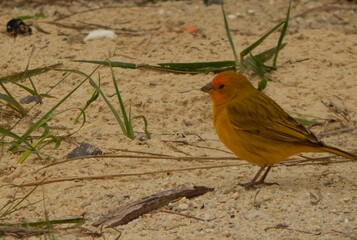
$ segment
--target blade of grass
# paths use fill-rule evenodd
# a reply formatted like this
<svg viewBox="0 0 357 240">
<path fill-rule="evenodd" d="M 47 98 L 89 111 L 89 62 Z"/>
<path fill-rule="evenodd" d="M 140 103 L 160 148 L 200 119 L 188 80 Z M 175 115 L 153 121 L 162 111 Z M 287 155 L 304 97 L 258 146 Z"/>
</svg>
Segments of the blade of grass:
<svg viewBox="0 0 357 240">
<path fill-rule="evenodd" d="M 60 62 L 59 64 L 55 64 L 48 66 L 32 69 L 10 75 L 9 76 L 1 77 L 0 80 L 1 83 L 11 82 L 15 82 L 25 78 L 29 76 L 34 76 L 42 74 L 48 71 L 53 70 L 63 65 Z"/>
<path fill-rule="evenodd" d="M 17 163 L 22 164 L 28 157 L 32 152 L 31 150 L 27 150 L 25 151 L 24 151 L 22 155 L 18 158 Z M 33 143 L 31 144 L 34 149 L 35 147 L 35 150 L 37 146 L 45 140 L 48 136 L 47 133 L 46 135 L 37 140 Z"/>
<path fill-rule="evenodd" d="M 15 140 L 22 142 L 29 148 L 26 148 L 32 151 L 36 151 L 36 149 L 32 147 L 32 146 L 29 142 L 12 132 L 4 128 L 0 127 L 0 133 L 4 135 L 5 136 L 7 136 L 13 138 Z M 0 144 L 3 144 L 7 142 L 5 142 L 0 142 Z"/>
<path fill-rule="evenodd" d="M 280 45 L 281 47 L 284 37 L 285 37 L 288 26 L 290 16 L 291 4 L 291 0 L 289 2 L 289 4 L 288 9 L 285 21 L 278 41 L 277 48 L 278 49 L 274 57 L 272 66 L 275 67 L 276 67 L 276 65 L 278 54 L 280 50 Z"/>
<path fill-rule="evenodd" d="M 241 52 L 240 53 L 241 63 L 243 63 L 244 56 L 246 56 L 248 54 L 258 46 L 272 33 L 284 23 L 284 21 L 283 21 L 279 23 L 269 31 L 260 38 L 255 42 Z"/>
<path fill-rule="evenodd" d="M 115 76 L 111 63 L 112 62 L 109 62 L 110 72 L 111 70 L 112 80 L 114 85 L 120 108 L 124 122 L 127 136 L 131 139 L 134 139 L 134 133 L 131 119 L 128 116 L 126 112 L 126 109 L 121 96 Z"/>
<path fill-rule="evenodd" d="M 40 221 L 32 222 L 21 223 L 21 226 L 26 227 L 45 228 L 49 226 L 59 225 L 64 224 L 73 224 L 75 225 L 71 227 L 77 227 L 84 224 L 85 222 L 85 218 L 83 217 L 69 217 L 71 218 L 55 219 L 49 219 L 44 221 Z"/>
<path fill-rule="evenodd" d="M 301 124 L 305 126 L 309 126 L 310 124 L 314 123 L 314 120 L 310 120 L 298 117 L 295 117 L 293 118 Z"/>
<path fill-rule="evenodd" d="M 239 61 L 235 48 L 230 31 L 229 25 L 227 20 L 226 15 L 224 10 L 223 1 L 222 2 L 221 7 L 223 15 L 225 27 L 227 37 L 230 44 L 231 48 L 232 49 L 235 60 L 235 66 L 238 66 L 239 62 Z"/>
<path fill-rule="evenodd" d="M 198 73 L 219 72 L 229 70 L 235 70 L 236 68 L 235 61 L 225 61 L 203 62 L 181 63 L 159 63 L 156 65 L 141 64 L 137 64 L 125 62 L 111 61 L 111 66 L 114 67 L 137 69 L 157 70 L 161 71 L 179 73 L 185 73 L 183 74 L 189 73 L 193 74 Z M 109 67 L 109 61 L 89 60 L 74 60 L 74 62 L 90 63 L 95 64 L 103 65 Z"/>
<path fill-rule="evenodd" d="M 74 62 L 89 63 L 102 65 L 109 66 L 110 63 L 112 67 L 118 67 L 123 68 L 136 69 L 138 68 L 138 64 L 131 63 L 125 62 L 121 62 L 111 61 L 109 64 L 109 61 L 105 60 L 106 61 L 92 60 L 73 60 Z"/>
<path fill-rule="evenodd" d="M 21 114 L 21 116 L 25 116 L 26 114 L 26 110 L 22 107 L 20 103 L 15 100 L 9 92 L 10 95 L 1 94 L 0 92 L 0 101 L 3 101 L 7 103 L 9 107 L 16 111 L 17 112 Z"/>
<path fill-rule="evenodd" d="M 143 119 L 144 123 L 144 132 L 146 136 L 147 139 L 150 139 L 151 137 L 151 135 L 149 131 L 148 130 L 148 122 L 145 116 L 141 115 L 137 116 L 135 116 L 134 119 L 141 119 L 139 118 Z"/>
<path fill-rule="evenodd" d="M 23 202 L 36 190 L 39 185 L 37 185 L 23 197 L 21 198 L 16 199 L 12 201 L 11 201 L 5 205 L 0 209 L 0 212 L 7 208 L 2 214 L 1 212 L 0 219 L 11 214 L 16 211 L 19 210 L 18 206 Z M 18 200 L 20 201 L 17 201 Z"/>
<path fill-rule="evenodd" d="M 111 110 L 120 126 L 122 131 L 125 136 L 128 136 L 126 127 L 122 120 L 120 116 L 114 107 L 110 102 L 106 96 L 100 88 L 93 79 L 86 74 L 80 71 L 76 70 L 71 70 L 74 71 L 77 73 L 87 77 L 91 85 L 97 90 L 104 100 L 108 106 Z M 131 139 L 133 139 L 132 137 Z"/>
<path fill-rule="evenodd" d="M 269 49 L 256 55 L 254 55 L 254 58 L 259 60 L 260 62 L 264 63 L 272 58 L 276 53 L 278 48 L 277 47 L 273 47 Z M 249 56 L 243 60 L 244 64 L 249 64 L 249 62 L 251 59 L 251 57 Z M 285 43 L 280 45 L 279 51 L 285 47 L 286 45 Z"/>
<path fill-rule="evenodd" d="M 87 101 L 85 105 L 81 110 L 81 111 L 77 116 L 74 121 L 75 125 L 76 124 L 79 122 L 79 118 L 83 115 L 86 109 L 95 101 L 96 101 L 99 95 L 99 92 L 95 89 L 92 95 L 88 101 Z M 100 80 L 98 83 L 98 84 L 100 88 Z M 100 79 L 100 78 L 101 77 L 97 78 Z"/>
<path fill-rule="evenodd" d="M 31 145 L 34 149 L 38 150 L 37 146 L 38 146 L 46 140 L 51 139 L 51 142 L 55 143 L 55 147 L 53 148 L 57 149 L 60 145 L 61 143 L 61 139 L 50 133 L 47 123 L 46 123 L 42 126 L 46 129 L 45 130 L 41 137 L 33 143 Z M 83 110 L 78 108 L 70 108 L 72 109 L 67 109 L 60 112 L 56 114 L 52 114 L 50 119 L 47 120 L 49 120 L 65 112 L 75 109 L 81 111 L 81 115 L 83 115 L 83 120 L 81 126 L 75 131 L 70 134 L 69 134 L 65 137 L 68 137 L 74 134 L 80 130 L 84 125 L 86 121 L 86 116 Z M 17 163 L 22 164 L 30 155 L 30 154 L 34 152 L 30 149 L 26 149 L 22 154 L 19 158 L 18 157 Z M 63 137 L 64 136 L 60 137 L 63 138 Z M 41 158 L 39 155 L 38 156 Z"/>
<path fill-rule="evenodd" d="M 22 20 L 33 19 L 45 18 L 46 17 L 43 12 L 38 12 L 40 13 L 37 13 L 33 15 L 26 15 L 17 17 L 17 18 Z"/>
<path fill-rule="evenodd" d="M 25 132 L 20 138 L 25 139 L 30 136 L 32 132 L 44 125 L 50 118 L 51 120 L 51 116 L 56 109 L 65 101 L 78 89 L 89 79 L 91 79 L 90 77 L 99 67 L 98 65 L 90 75 L 86 75 L 87 77 L 83 80 L 73 89 L 66 95 L 57 103 L 46 113 Z M 21 143 L 21 141 L 17 141 L 7 150 L 12 151 L 14 151 Z M 61 70 L 63 71 L 77 72 L 81 72 L 77 70 Z"/>
</svg>

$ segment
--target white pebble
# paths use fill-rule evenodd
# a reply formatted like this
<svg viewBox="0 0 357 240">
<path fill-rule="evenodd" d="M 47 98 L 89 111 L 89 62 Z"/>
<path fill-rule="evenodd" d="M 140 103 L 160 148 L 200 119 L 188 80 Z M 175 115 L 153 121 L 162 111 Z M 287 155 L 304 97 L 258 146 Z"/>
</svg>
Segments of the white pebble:
<svg viewBox="0 0 357 240">
<path fill-rule="evenodd" d="M 114 39 L 116 36 L 117 35 L 113 32 L 115 31 L 107 30 L 99 29 L 101 30 L 95 30 L 90 32 L 84 39 L 85 42 L 92 40 L 101 38 L 105 38 Z"/>
<path fill-rule="evenodd" d="M 236 18 L 237 16 L 234 14 L 228 14 L 227 17 L 228 19 L 232 20 Z"/>
<path fill-rule="evenodd" d="M 254 15 L 255 14 L 255 10 L 251 9 L 248 9 L 247 12 L 249 15 Z"/>
</svg>

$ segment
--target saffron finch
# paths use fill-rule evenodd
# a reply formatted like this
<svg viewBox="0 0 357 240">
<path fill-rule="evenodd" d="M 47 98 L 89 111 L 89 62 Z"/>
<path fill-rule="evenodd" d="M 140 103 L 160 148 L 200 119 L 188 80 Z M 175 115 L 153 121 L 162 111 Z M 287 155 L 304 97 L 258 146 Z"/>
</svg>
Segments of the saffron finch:
<svg viewBox="0 0 357 240">
<path fill-rule="evenodd" d="M 244 186 L 250 188 L 258 184 L 263 184 L 265 179 L 271 168 L 275 164 L 283 161 L 293 155 L 304 152 L 327 152 L 347 158 L 357 160 L 356 156 L 340 149 L 328 145 L 319 140 L 311 131 L 307 129 L 290 116 L 273 100 L 263 93 L 258 90 L 241 74 L 231 71 L 228 71 L 217 74 L 212 81 L 200 89 L 210 95 L 213 107 L 213 119 L 214 127 L 219 137 L 226 147 L 228 148 L 238 157 L 261 167 L 257 173 L 251 181 Z M 266 169 L 259 181 L 258 179 L 264 169 Z"/>
</svg>

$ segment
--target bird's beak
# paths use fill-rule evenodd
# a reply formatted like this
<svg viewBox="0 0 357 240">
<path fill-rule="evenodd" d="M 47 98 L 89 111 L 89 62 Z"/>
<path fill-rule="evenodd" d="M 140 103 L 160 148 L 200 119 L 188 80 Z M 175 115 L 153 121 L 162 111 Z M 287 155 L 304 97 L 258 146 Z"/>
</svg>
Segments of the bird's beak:
<svg viewBox="0 0 357 240">
<path fill-rule="evenodd" d="M 209 93 L 213 90 L 211 84 L 212 83 L 207 83 L 209 84 L 204 85 L 200 90 L 204 92 Z"/>
</svg>

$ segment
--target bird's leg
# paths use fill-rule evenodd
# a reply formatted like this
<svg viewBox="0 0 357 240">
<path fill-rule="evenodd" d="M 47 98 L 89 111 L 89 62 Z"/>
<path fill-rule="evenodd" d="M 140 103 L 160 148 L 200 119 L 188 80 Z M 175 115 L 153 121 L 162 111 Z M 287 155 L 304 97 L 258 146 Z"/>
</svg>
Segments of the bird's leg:
<svg viewBox="0 0 357 240">
<path fill-rule="evenodd" d="M 262 177 L 255 183 L 258 184 L 264 184 L 269 186 L 272 185 L 280 185 L 276 182 L 269 183 L 265 182 L 264 182 L 268 174 L 272 167 L 273 166 L 268 166 Z"/>
<path fill-rule="evenodd" d="M 262 172 L 266 167 L 267 166 L 262 166 L 258 171 L 251 181 L 247 183 L 241 185 L 245 187 L 245 189 L 250 189 L 254 188 L 254 187 L 257 183 L 257 181 L 256 181 Z"/>
<path fill-rule="evenodd" d="M 256 182 L 263 183 L 264 183 L 264 181 L 266 178 L 268 174 L 272 167 L 270 166 L 268 166 L 262 177 L 261 177 L 259 181 Z"/>
<path fill-rule="evenodd" d="M 251 181 L 243 185 L 248 191 L 248 189 L 252 189 L 257 185 L 258 185 L 262 184 L 270 186 L 271 185 L 279 185 L 279 184 L 275 182 L 271 183 L 264 182 L 268 174 L 272 167 L 273 166 L 262 166 L 258 171 Z M 262 172 L 266 167 L 266 169 L 264 173 L 261 178 L 257 181 L 258 178 Z"/>
</svg>

